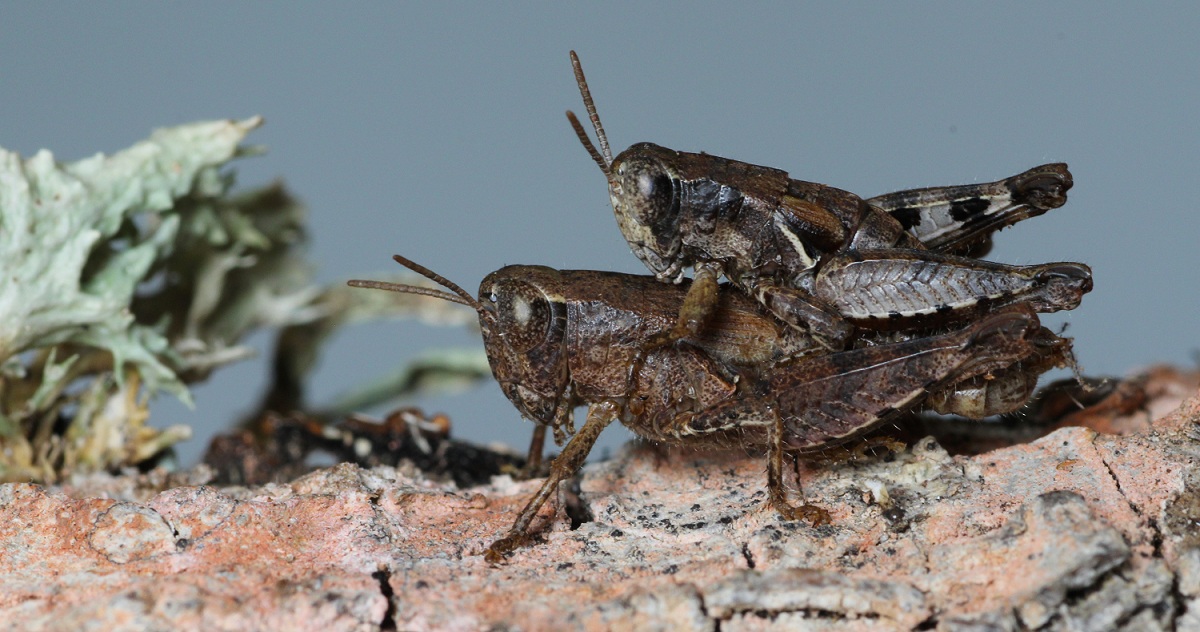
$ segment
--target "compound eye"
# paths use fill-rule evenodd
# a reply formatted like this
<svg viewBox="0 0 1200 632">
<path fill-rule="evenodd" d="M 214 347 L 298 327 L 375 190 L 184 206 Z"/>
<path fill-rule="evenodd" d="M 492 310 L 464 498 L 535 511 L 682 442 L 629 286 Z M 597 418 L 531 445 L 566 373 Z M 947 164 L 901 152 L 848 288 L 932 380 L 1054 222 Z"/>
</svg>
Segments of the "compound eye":
<svg viewBox="0 0 1200 632">
<path fill-rule="evenodd" d="M 642 172 L 637 174 L 637 189 L 640 196 L 647 199 L 657 199 L 668 196 L 672 193 L 670 179 L 664 174 L 658 173 Z"/>
<path fill-rule="evenodd" d="M 499 329 L 508 345 L 518 352 L 523 352 L 533 349 L 547 340 L 553 316 L 549 299 L 537 288 L 530 284 L 516 281 L 499 284 L 492 293 L 495 299 Z"/>
<path fill-rule="evenodd" d="M 645 225 L 654 225 L 672 217 L 678 207 L 676 199 L 675 182 L 669 173 L 656 161 L 632 159 L 622 165 L 621 175 L 622 183 L 622 191 L 626 193 L 630 211 L 634 212 L 641 223 Z"/>
</svg>

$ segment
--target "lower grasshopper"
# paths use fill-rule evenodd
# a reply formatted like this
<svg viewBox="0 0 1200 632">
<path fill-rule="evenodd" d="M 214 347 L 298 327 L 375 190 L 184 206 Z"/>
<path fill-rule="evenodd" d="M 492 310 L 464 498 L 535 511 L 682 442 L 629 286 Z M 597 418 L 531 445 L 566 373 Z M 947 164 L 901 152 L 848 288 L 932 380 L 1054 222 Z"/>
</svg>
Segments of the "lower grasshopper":
<svg viewBox="0 0 1200 632">
<path fill-rule="evenodd" d="M 824 520 L 825 511 L 810 505 L 791 505 L 782 479 L 784 453 L 802 453 L 845 441 L 920 405 L 929 394 L 1003 369 L 1019 375 L 1023 360 L 1038 366 L 1053 364 L 1069 353 L 1069 342 L 1041 327 L 1032 311 L 1020 305 L 990 315 L 956 332 L 830 354 L 812 337 L 769 316 L 751 299 L 732 287 L 720 290 L 717 309 L 704 328 L 675 344 L 646 350 L 646 346 L 674 323 L 688 287 L 660 284 L 652 277 L 589 271 L 562 271 L 536 266 L 508 266 L 485 277 L 476 298 L 441 276 L 398 255 L 394 259 L 451 291 L 371 281 L 350 281 L 351 285 L 434 296 L 472 307 L 478 314 L 490 366 L 503 391 L 524 416 L 553 429 L 557 439 L 571 438 L 551 466 L 548 478 L 520 513 L 510 531 L 487 549 L 486 558 L 495 563 L 531 539 L 530 527 L 543 503 L 581 466 L 603 429 L 617 420 L 648 440 L 705 447 L 738 445 L 768 453 L 768 491 L 772 506 L 788 519 Z M 586 423 L 574 433 L 573 408 L 587 405 Z M 1007 410 L 1025 401 L 1021 401 L 1002 403 Z"/>
</svg>

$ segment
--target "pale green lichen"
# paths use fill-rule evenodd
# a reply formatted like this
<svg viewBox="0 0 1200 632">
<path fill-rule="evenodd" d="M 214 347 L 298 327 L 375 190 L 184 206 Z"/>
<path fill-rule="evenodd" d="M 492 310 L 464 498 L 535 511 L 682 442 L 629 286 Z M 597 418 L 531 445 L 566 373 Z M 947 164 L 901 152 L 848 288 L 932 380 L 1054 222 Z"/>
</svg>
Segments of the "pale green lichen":
<svg viewBox="0 0 1200 632">
<path fill-rule="evenodd" d="M 414 307 L 412 296 L 365 292 L 347 296 L 346 287 L 314 288 L 309 265 L 303 260 L 304 210 L 279 184 L 231 196 L 232 174 L 220 170 L 229 160 L 251 152 L 240 144 L 262 119 L 206 122 L 159 130 L 148 139 L 116 154 L 61 165 L 45 150 L 28 159 L 0 149 L 0 480 L 55 480 L 66 474 L 113 469 L 148 462 L 191 433 L 185 426 L 159 430 L 146 426 L 148 399 L 163 391 L 190 402 L 187 385 L 206 378 L 213 369 L 253 354 L 238 342 L 255 327 L 282 327 L 320 333 L 296 350 L 303 376 L 316 353 L 315 346 L 334 328 L 366 317 L 426 315 L 454 324 L 474 315 L 452 315 L 443 305 L 425 301 Z"/>
<path fill-rule="evenodd" d="M 188 435 L 187 427 L 158 431 L 145 426 L 147 398 L 162 389 L 188 401 L 190 396 L 178 373 L 183 356 L 162 329 L 166 321 L 141 318 L 134 306 L 135 296 L 177 247 L 185 219 L 176 207 L 182 199 L 218 199 L 229 186 L 216 169 L 239 153 L 240 141 L 260 120 L 207 122 L 156 131 L 149 139 L 111 156 L 100 155 L 61 165 L 44 149 L 25 161 L 16 153 L 0 150 L 0 356 L 0 479 L 53 479 L 59 471 L 96 469 L 130 464 Z"/>
<path fill-rule="evenodd" d="M 76 344 L 110 351 L 116 365 L 133 364 L 151 389 L 164 388 L 186 398 L 186 390 L 155 353 L 166 346 L 162 336 L 135 321 L 129 303 L 154 263 L 173 246 L 180 226 L 180 216 L 171 212 L 177 199 L 190 195 L 214 197 L 225 191 L 214 169 L 234 156 L 244 135 L 259 124 L 259 118 L 240 122 L 222 121 L 156 131 L 150 139 L 112 156 L 98 155 L 75 163 L 59 165 L 45 149 L 26 161 L 16 154 L 0 150 L 0 261 L 4 261 L 0 297 L 0 358 L 8 359 L 30 350 L 64 344 Z"/>
</svg>

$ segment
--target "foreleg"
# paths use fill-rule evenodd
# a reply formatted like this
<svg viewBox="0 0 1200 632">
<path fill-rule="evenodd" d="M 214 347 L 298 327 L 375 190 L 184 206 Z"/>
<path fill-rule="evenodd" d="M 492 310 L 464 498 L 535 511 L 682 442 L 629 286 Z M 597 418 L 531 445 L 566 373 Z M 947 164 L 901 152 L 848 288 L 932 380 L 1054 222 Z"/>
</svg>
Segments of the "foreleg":
<svg viewBox="0 0 1200 632">
<path fill-rule="evenodd" d="M 519 474 L 522 479 L 526 479 L 536 477 L 541 474 L 547 425 L 541 424 L 536 424 L 531 437 L 530 446 L 527 455 L 526 464 Z"/>
<path fill-rule="evenodd" d="M 484 554 L 488 562 L 495 564 L 501 562 L 507 554 L 529 543 L 532 537 L 529 528 L 541 507 L 557 490 L 560 483 L 574 475 L 582 465 L 602 431 L 617 417 L 619 407 L 615 402 L 606 401 L 590 406 L 585 424 L 571 439 L 562 452 L 551 464 L 550 474 L 539 490 L 521 511 L 512 527 L 505 536 L 491 544 Z"/>
</svg>

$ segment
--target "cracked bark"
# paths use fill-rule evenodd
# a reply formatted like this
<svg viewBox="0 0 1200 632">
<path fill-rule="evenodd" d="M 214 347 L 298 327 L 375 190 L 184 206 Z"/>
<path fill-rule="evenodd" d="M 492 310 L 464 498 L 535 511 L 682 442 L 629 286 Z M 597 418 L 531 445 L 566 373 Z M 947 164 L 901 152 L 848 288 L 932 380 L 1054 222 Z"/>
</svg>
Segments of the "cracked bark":
<svg viewBox="0 0 1200 632">
<path fill-rule="evenodd" d="M 765 460 L 740 454 L 705 454 L 634 447 L 608 462 L 588 466 L 580 478 L 571 521 L 564 502 L 540 545 L 518 551 L 505 566 L 491 568 L 477 554 L 503 532 L 540 481 L 514 483 L 505 476 L 466 490 L 427 479 L 410 468 L 335 466 L 283 484 L 218 488 L 204 485 L 206 472 L 95 478 L 54 489 L 19 484 L 0 486 L 0 620 L 28 628 L 245 629 L 550 629 L 815 630 L 1200 629 L 1200 406 L 1194 374 L 1163 373 L 1147 384 L 1145 412 L 1098 407 L 1043 438 L 974 455 L 950 455 L 936 439 L 922 439 L 894 452 L 863 456 L 840 450 L 803 465 L 804 496 L 830 510 L 834 522 L 818 527 L 783 521 L 765 505 Z"/>
</svg>

